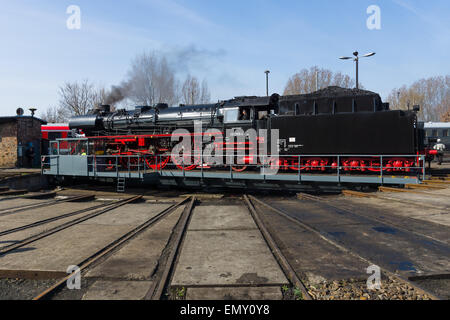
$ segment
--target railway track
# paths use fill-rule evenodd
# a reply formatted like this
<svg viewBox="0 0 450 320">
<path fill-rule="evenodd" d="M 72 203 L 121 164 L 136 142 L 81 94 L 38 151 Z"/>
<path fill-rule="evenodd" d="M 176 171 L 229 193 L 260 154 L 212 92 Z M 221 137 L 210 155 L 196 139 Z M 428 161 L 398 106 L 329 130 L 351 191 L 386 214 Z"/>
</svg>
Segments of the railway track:
<svg viewBox="0 0 450 320">
<path fill-rule="evenodd" d="M 112 210 L 124 205 L 135 201 L 141 199 L 142 196 L 136 196 L 119 201 L 118 202 L 108 206 L 107 207 L 84 216 L 65 223 L 38 234 L 31 236 L 16 243 L 9 245 L 0 248 L 0 257 L 11 252 L 43 238 L 47 237 L 53 234 L 85 221 L 98 216 Z"/>
<path fill-rule="evenodd" d="M 55 197 L 57 192 L 55 191 L 49 191 L 51 192 L 45 191 L 47 192 L 35 192 L 27 193 L 19 195 L 7 196 L 0 196 L 0 202 L 7 201 L 7 200 L 24 199 L 42 199 L 51 198 Z"/>
<path fill-rule="evenodd" d="M 314 235 L 319 238 L 330 246 L 332 246 L 339 250 L 339 251 L 357 259 L 351 262 L 349 267 L 354 264 L 356 260 L 363 261 L 367 266 L 372 265 L 376 265 L 380 266 L 380 261 L 372 261 L 368 250 L 363 255 L 360 251 L 356 251 L 352 246 L 345 242 L 337 241 L 335 237 L 330 236 L 330 232 L 325 231 L 319 217 L 317 217 L 309 221 L 314 221 L 312 224 L 304 219 L 301 214 L 295 215 L 290 212 L 280 208 L 277 206 L 270 205 L 263 201 L 254 197 L 250 196 L 251 200 L 260 205 L 265 207 L 271 211 L 276 213 L 281 217 L 298 226 L 302 229 Z M 389 279 L 394 279 L 399 283 L 405 285 L 405 287 L 413 288 L 420 296 L 432 299 L 439 299 L 439 297 L 432 293 L 416 285 L 406 277 L 392 272 L 385 267 L 381 266 L 380 268 L 383 274 L 387 275 Z M 303 197 L 306 198 L 313 199 L 308 195 Z M 318 201 L 315 197 L 314 201 Z"/>
<path fill-rule="evenodd" d="M 398 220 L 405 220 L 403 219 L 398 219 L 394 222 L 392 218 L 388 219 L 384 215 L 382 220 L 374 215 L 370 215 L 356 212 L 358 211 L 355 208 L 349 209 L 341 205 L 337 205 L 331 202 L 326 199 L 311 195 L 303 193 L 297 195 L 300 198 L 310 200 L 319 203 L 323 204 L 332 209 L 347 213 L 347 214 L 355 216 L 372 221 L 372 222 L 390 226 L 402 231 L 407 232 L 426 239 L 437 242 L 447 247 L 448 243 L 442 240 L 414 230 L 407 224 L 403 223 Z"/>
<path fill-rule="evenodd" d="M 170 290 L 173 285 L 172 280 L 176 269 L 180 251 L 182 250 L 194 206 L 194 199 L 190 203 L 186 208 L 180 221 L 172 241 L 172 248 L 168 257 L 159 272 L 158 280 L 153 283 L 145 298 L 151 300 L 156 300 L 165 299 L 173 294 Z M 299 290 L 302 294 L 296 293 L 295 299 L 311 300 L 311 297 L 285 256 L 269 233 L 265 224 L 260 218 L 259 214 L 247 196 L 243 195 L 246 207 L 258 230 L 262 236 L 283 273 L 289 281 L 292 291 Z M 230 285 L 218 284 L 210 284 L 200 285 L 200 288 L 212 291 L 216 288 L 220 290 L 224 288 L 234 290 L 234 294 L 240 290 L 246 290 L 250 287 L 263 285 L 262 283 L 256 284 L 243 284 L 235 283 Z M 240 228 L 234 228 L 230 229 L 205 229 L 206 232 L 217 232 L 219 234 L 225 230 L 247 230 Z M 196 284 L 194 287 L 188 286 L 188 291 L 198 287 Z M 194 230 L 191 232 L 202 231 L 204 230 Z M 184 286 L 182 289 L 187 290 Z"/>
<path fill-rule="evenodd" d="M 420 299 L 440 299 L 437 295 L 410 280 L 424 281 L 429 277 L 434 280 L 443 278 L 448 279 L 447 274 L 406 277 L 404 273 L 398 274 L 379 262 L 376 258 L 359 251 L 338 239 L 319 224 L 295 215 L 290 211 L 253 196 L 243 195 L 244 207 L 236 198 L 238 205 L 248 211 L 249 217 L 255 224 L 254 230 L 262 235 L 262 243 L 268 247 L 279 268 L 288 280 L 289 286 L 279 285 L 285 299 L 298 298 L 291 293 L 300 292 L 301 299 L 307 300 L 328 298 L 315 283 L 311 282 L 310 273 L 321 274 L 330 284 L 350 277 L 356 279 L 360 274 L 367 279 L 366 268 L 370 265 L 380 265 L 383 276 L 383 285 L 396 286 L 410 292 L 405 293 L 405 298 L 409 294 Z M 148 300 L 160 300 L 178 298 L 173 294 L 178 285 L 173 283 L 181 257 L 186 245 L 188 230 L 191 234 L 197 232 L 214 232 L 218 234 L 232 230 L 244 232 L 248 229 L 235 227 L 228 230 L 226 226 L 218 229 L 199 229 L 198 223 L 195 228 L 190 226 L 198 200 L 195 195 L 190 195 L 182 200 L 159 211 L 151 218 L 112 241 L 112 236 L 107 245 L 100 249 L 96 248 L 94 253 L 77 264 L 80 268 L 71 274 L 60 278 L 56 283 L 35 296 L 35 300 L 58 297 L 63 285 L 79 273 L 95 279 L 108 278 L 108 274 L 90 276 L 90 271 L 102 265 L 144 231 L 154 232 L 153 226 L 177 210 L 178 214 L 172 214 L 170 230 L 164 232 L 170 235 L 158 260 L 156 270 L 152 271 L 148 289 L 144 298 Z M 14 244 L 0 248 L 0 258 L 5 255 L 36 241 L 131 202 L 138 200 L 142 196 L 135 196 L 126 199 L 90 207 L 0 232 L 0 237 L 91 211 L 93 212 L 22 240 Z M 322 209 L 344 213 L 348 217 L 354 217 L 356 227 L 361 223 L 358 219 L 365 219 L 374 224 L 389 224 L 389 222 L 375 217 L 368 217 L 349 208 L 343 208 L 336 204 L 319 197 L 301 194 L 308 202 L 321 204 Z M 193 288 L 202 288 L 208 290 L 227 287 L 237 291 L 250 287 L 264 287 L 264 284 L 242 284 L 230 282 L 230 285 L 194 285 Z M 439 244 L 449 246 L 438 239 L 408 229 L 408 226 L 389 226 Z M 211 199 L 206 201 L 206 206 L 212 202 L 214 206 L 229 205 L 229 199 Z M 278 286 L 274 281 L 267 286 Z M 299 209 L 303 204 L 297 200 Z M 336 218 L 340 219 L 342 215 L 337 213 Z M 187 286 L 188 293 L 191 287 Z"/>
<path fill-rule="evenodd" d="M 313 300 L 309 293 L 304 284 L 300 279 L 294 269 L 291 265 L 286 257 L 272 236 L 263 220 L 261 219 L 260 215 L 251 202 L 248 195 L 244 195 L 244 199 L 249 210 L 255 222 L 272 252 L 272 253 L 282 269 L 284 273 L 289 280 L 292 286 L 297 289 L 301 290 L 302 294 L 302 298 L 305 300 Z"/>
<path fill-rule="evenodd" d="M 186 207 L 184 211 L 176 228 L 175 234 L 172 240 L 171 251 L 162 268 L 162 273 L 160 270 L 159 275 L 150 288 L 145 296 L 145 300 L 162 300 L 164 291 L 167 290 L 168 284 L 172 271 L 173 273 L 176 261 L 176 257 L 179 252 L 191 217 L 195 202 L 195 197 L 191 197 L 191 201 Z"/>
<path fill-rule="evenodd" d="M 59 220 L 77 215 L 97 209 L 102 208 L 106 209 L 108 206 L 113 204 L 113 202 L 107 202 L 109 203 L 104 203 L 93 206 L 83 209 L 60 215 L 46 219 L 40 220 L 29 224 L 14 228 L 8 230 L 0 231 L 0 237 L 6 235 L 32 228 Z"/>
<path fill-rule="evenodd" d="M 35 204 L 23 205 L 23 206 L 8 208 L 1 210 L 0 211 L 0 217 L 3 216 L 11 214 L 25 211 L 55 205 L 62 203 L 68 202 L 85 201 L 93 200 L 95 197 L 94 195 L 84 195 L 80 196 L 74 196 L 63 199 L 56 199 L 39 203 Z"/>
<path fill-rule="evenodd" d="M 181 201 L 159 212 L 154 216 L 132 230 L 126 233 L 106 246 L 99 250 L 88 258 L 78 264 L 79 268 L 75 271 L 63 278 L 59 280 L 53 285 L 42 292 L 35 296 L 33 300 L 41 300 L 50 297 L 58 291 L 66 281 L 74 277 L 79 273 L 85 273 L 91 268 L 105 260 L 112 254 L 118 250 L 129 241 L 164 218 L 175 210 L 184 203 L 190 199 L 186 198 Z M 141 198 L 139 196 L 132 198 Z M 195 200 L 192 198 L 191 203 Z"/>
<path fill-rule="evenodd" d="M 433 209 L 448 210 L 450 209 L 450 206 L 441 206 L 434 204 L 433 205 L 415 201 L 403 199 L 396 198 L 383 195 L 379 193 L 366 193 L 357 191 L 349 190 L 342 190 L 342 194 L 346 196 L 354 197 L 359 198 L 374 198 L 393 202 L 397 202 L 409 205 L 412 205 L 429 209 Z M 420 194 L 426 194 L 421 192 Z"/>
</svg>

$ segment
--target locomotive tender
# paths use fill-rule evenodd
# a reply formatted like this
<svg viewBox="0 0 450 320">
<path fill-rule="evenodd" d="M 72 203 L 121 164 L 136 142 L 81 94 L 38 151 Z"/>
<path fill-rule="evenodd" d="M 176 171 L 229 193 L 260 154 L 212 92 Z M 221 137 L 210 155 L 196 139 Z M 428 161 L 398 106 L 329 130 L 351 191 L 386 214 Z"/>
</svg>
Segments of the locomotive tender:
<svg viewBox="0 0 450 320">
<path fill-rule="evenodd" d="M 203 130 L 214 129 L 224 132 L 228 129 L 237 128 L 245 131 L 251 128 L 257 130 L 266 129 L 270 140 L 272 130 L 277 129 L 280 135 L 275 143 L 278 149 L 279 157 L 275 165 L 281 170 L 296 171 L 328 171 L 340 168 L 345 171 L 368 172 L 393 171 L 405 173 L 414 172 L 410 168 L 420 166 L 419 157 L 410 157 L 414 155 L 425 155 L 427 151 L 424 145 L 424 130 L 417 120 L 416 111 L 389 110 L 389 104 L 383 102 L 378 94 L 364 90 L 329 87 L 310 94 L 286 96 L 273 95 L 269 97 L 239 97 L 213 104 L 195 105 L 181 105 L 177 107 L 169 107 L 163 103 L 155 106 L 140 106 L 131 111 L 123 110 L 112 111 L 109 105 L 99 106 L 86 115 L 72 118 L 69 123 L 70 128 L 82 131 L 88 137 L 89 155 L 141 156 L 147 167 L 153 169 L 162 169 L 171 161 L 170 153 L 176 142 L 171 141 L 171 133 L 178 128 L 186 129 L 193 135 L 195 122 L 201 122 Z M 254 164 L 259 149 L 247 140 L 243 145 L 235 141 L 226 139 L 214 147 L 236 152 L 236 157 L 240 157 L 232 169 L 239 172 L 246 170 L 249 164 Z M 182 162 L 173 164 L 184 170 L 193 170 L 204 164 L 194 157 L 187 167 Z M 237 150 L 243 147 L 245 152 L 243 158 Z"/>
</svg>

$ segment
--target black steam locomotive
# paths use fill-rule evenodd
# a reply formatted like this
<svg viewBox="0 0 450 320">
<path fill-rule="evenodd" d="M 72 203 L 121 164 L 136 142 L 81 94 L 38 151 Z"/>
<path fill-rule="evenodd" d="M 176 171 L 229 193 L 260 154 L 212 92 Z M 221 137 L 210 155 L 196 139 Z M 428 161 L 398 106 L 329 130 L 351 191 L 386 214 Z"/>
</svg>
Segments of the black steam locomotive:
<svg viewBox="0 0 450 320">
<path fill-rule="evenodd" d="M 271 137 L 270 131 L 278 130 L 277 141 L 267 141 L 268 145 L 275 144 L 279 155 L 276 165 L 281 169 L 287 170 L 326 171 L 339 167 L 347 171 L 370 172 L 380 172 L 382 163 L 383 170 L 410 172 L 410 168 L 420 164 L 418 158 L 410 156 L 425 154 L 424 133 L 417 120 L 416 111 L 389 110 L 389 104 L 383 102 L 378 94 L 363 90 L 329 87 L 310 94 L 286 96 L 273 95 L 269 97 L 239 97 L 214 104 L 169 106 L 165 104 L 159 104 L 155 106 L 140 106 L 131 111 L 123 110 L 112 111 L 109 105 L 100 106 L 83 116 L 72 118 L 69 123 L 70 128 L 80 130 L 90 139 L 92 147 L 90 152 L 97 154 L 118 155 L 141 155 L 147 157 L 164 157 L 163 161 L 147 161 L 148 167 L 161 169 L 170 162 L 170 152 L 175 145 L 170 136 L 177 129 L 185 129 L 193 135 L 195 123 L 201 123 L 203 130 L 214 129 L 223 132 L 232 128 L 247 129 L 267 130 L 267 140 Z M 235 141 L 224 140 L 218 147 L 227 150 L 231 148 L 241 155 L 240 164 L 233 166 L 233 170 L 240 171 L 247 169 L 249 162 L 255 163 L 255 156 L 258 152 L 248 141 L 244 144 L 245 156 L 238 152 L 239 146 Z M 180 163 L 174 163 L 184 170 L 193 170 L 201 164 L 195 162 L 186 167 Z"/>
</svg>

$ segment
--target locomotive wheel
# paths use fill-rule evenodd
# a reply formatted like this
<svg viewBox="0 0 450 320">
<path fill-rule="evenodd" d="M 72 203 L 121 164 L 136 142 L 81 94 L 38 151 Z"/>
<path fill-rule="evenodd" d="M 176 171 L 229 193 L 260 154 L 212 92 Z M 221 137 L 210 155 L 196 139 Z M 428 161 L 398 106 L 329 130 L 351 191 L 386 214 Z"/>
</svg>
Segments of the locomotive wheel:
<svg viewBox="0 0 450 320">
<path fill-rule="evenodd" d="M 180 170 L 189 171 L 194 170 L 197 166 L 198 165 L 193 165 L 187 166 L 183 168 L 183 165 L 176 164 L 176 165 Z"/>
<path fill-rule="evenodd" d="M 147 167 L 153 170 L 160 170 L 164 168 L 167 164 L 171 158 L 168 156 L 164 158 L 162 157 L 158 157 L 160 158 L 154 157 L 146 158 L 145 161 Z"/>
<path fill-rule="evenodd" d="M 236 172 L 242 172 L 246 170 L 247 168 L 247 166 L 243 166 L 239 167 L 232 166 L 232 170 Z"/>
<path fill-rule="evenodd" d="M 174 161 L 174 163 L 178 169 L 186 171 L 190 171 L 195 169 L 199 165 L 195 164 L 189 165 L 183 167 L 183 164 L 178 163 Z M 196 162 L 195 159 L 192 159 L 194 163 Z"/>
<path fill-rule="evenodd" d="M 289 167 L 289 169 L 295 171 L 299 171 L 299 169 L 298 164 L 294 163 L 295 164 L 291 164 Z M 303 166 L 304 167 L 300 166 L 300 170 L 304 170 L 306 168 Z"/>
</svg>

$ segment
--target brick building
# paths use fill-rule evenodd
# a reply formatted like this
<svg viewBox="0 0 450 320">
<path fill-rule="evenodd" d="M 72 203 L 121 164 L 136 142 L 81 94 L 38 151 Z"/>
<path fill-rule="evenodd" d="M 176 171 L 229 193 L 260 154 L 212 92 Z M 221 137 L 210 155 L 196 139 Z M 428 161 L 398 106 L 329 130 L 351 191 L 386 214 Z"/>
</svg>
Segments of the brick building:
<svg viewBox="0 0 450 320">
<path fill-rule="evenodd" d="M 17 167 L 28 167 L 31 165 L 34 167 L 39 167 L 41 150 L 41 125 L 47 123 L 39 118 L 28 116 L 14 116 L 12 117 L 0 117 L 0 167 L 4 168 Z M 32 159 L 25 156 L 32 146 L 34 150 L 34 156 Z M 33 163 L 29 163 L 31 159 Z"/>
</svg>

